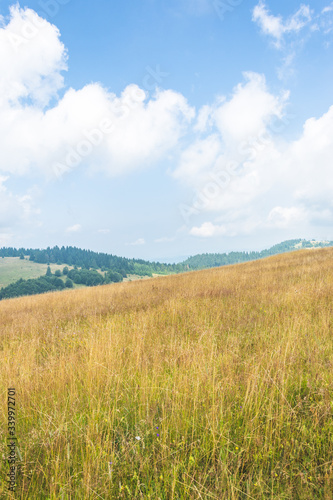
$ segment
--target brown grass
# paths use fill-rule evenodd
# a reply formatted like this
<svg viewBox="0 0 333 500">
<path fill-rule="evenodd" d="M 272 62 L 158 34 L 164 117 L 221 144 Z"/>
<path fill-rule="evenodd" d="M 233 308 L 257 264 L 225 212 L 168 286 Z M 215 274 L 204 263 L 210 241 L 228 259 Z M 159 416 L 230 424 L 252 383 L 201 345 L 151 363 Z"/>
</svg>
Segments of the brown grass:
<svg viewBox="0 0 333 500">
<path fill-rule="evenodd" d="M 298 252 L 240 265 L 148 280 L 9 300 L 0 303 L 1 421 L 1 452 L 6 455 L 7 387 L 16 387 L 16 420 L 19 449 L 23 459 L 15 495 L 6 492 L 7 465 L 2 462 L 0 491 L 4 498 L 35 499 L 248 499 L 331 499 L 333 488 L 333 370 L 333 248 Z"/>
</svg>

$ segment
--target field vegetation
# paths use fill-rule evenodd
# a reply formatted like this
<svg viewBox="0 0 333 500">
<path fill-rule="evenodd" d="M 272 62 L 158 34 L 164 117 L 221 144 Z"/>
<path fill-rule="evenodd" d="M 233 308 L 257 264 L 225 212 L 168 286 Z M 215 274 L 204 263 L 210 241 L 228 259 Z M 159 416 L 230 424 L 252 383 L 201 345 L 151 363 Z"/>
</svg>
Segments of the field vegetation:
<svg viewBox="0 0 333 500">
<path fill-rule="evenodd" d="M 6 493 L 6 461 L 1 464 L 1 498 L 32 499 L 149 499 L 153 500 L 200 499 L 232 500 L 237 499 L 333 499 L 333 248 L 317 250 L 306 250 L 239 265 L 158 278 L 7 300 L 0 302 L 1 331 L 0 335 L 1 428 L 1 454 L 6 457 L 7 387 L 16 387 L 18 448 L 22 459 L 16 494 Z"/>
<path fill-rule="evenodd" d="M 0 259 L 0 288 L 5 287 L 21 279 L 33 279 L 38 278 L 46 274 L 47 268 L 47 264 L 41 264 L 30 261 L 26 258 L 22 260 L 18 257 L 5 257 Z M 64 266 L 63 265 L 51 264 L 50 266 L 52 273 L 58 270 L 62 270 Z"/>
</svg>

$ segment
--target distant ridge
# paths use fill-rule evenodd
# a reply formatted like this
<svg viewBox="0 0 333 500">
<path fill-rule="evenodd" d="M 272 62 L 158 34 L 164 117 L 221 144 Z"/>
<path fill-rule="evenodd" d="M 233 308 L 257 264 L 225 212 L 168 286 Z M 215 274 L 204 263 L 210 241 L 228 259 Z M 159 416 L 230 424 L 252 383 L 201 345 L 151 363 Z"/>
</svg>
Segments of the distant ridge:
<svg viewBox="0 0 333 500">
<path fill-rule="evenodd" d="M 299 239 L 295 239 L 293 240 L 289 240 L 273 246 L 269 249 L 258 252 L 238 252 L 206 254 L 198 254 L 185 260 L 182 264 L 191 270 L 196 270 L 217 267 L 256 260 L 279 254 L 304 249 L 329 247 L 333 246 L 333 241 L 323 241 Z"/>
<path fill-rule="evenodd" d="M 4 247 L 0 249 L 0 257 L 29 257 L 30 261 L 43 264 L 54 264 L 76 266 L 88 269 L 93 269 L 112 270 L 120 273 L 124 276 L 131 274 L 143 275 L 179 273 L 188 270 L 195 270 L 216 267 L 255 260 L 283 253 L 302 249 L 317 248 L 321 248 L 333 246 L 333 241 L 324 240 L 324 241 L 297 239 L 293 239 L 278 244 L 268 249 L 256 252 L 205 253 L 192 256 L 177 264 L 154 262 L 138 259 L 131 259 L 74 247 L 49 247 L 45 249 L 28 249 L 22 248 Z"/>
</svg>

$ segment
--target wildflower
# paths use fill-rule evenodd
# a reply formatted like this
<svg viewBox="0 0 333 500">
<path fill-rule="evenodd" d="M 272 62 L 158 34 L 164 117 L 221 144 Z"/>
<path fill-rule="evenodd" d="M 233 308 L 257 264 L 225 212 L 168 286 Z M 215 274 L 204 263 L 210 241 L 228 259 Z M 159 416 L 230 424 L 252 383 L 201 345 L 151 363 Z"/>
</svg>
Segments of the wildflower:
<svg viewBox="0 0 333 500">
<path fill-rule="evenodd" d="M 139 441 L 141 440 L 141 437 L 138 436 L 137 435 L 135 439 Z"/>
<path fill-rule="evenodd" d="M 157 438 L 158 437 L 161 435 L 157 434 Z"/>
</svg>

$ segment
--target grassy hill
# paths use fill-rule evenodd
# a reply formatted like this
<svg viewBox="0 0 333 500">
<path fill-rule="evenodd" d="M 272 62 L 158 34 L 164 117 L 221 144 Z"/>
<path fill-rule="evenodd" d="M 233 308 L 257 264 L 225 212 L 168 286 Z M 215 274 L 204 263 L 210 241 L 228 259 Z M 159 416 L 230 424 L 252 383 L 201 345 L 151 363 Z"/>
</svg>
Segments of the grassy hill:
<svg viewBox="0 0 333 500">
<path fill-rule="evenodd" d="M 52 272 L 67 266 L 72 269 L 75 264 L 78 268 L 96 269 L 101 275 L 109 269 L 122 272 L 125 281 L 130 281 L 184 272 L 211 268 L 262 259 L 271 256 L 307 248 L 315 249 L 333 246 L 333 241 L 322 241 L 298 239 L 283 242 L 261 252 L 236 252 L 195 255 L 178 264 L 166 264 L 125 258 L 81 249 L 74 247 L 55 247 L 42 250 L 7 248 L 0 248 L 0 289 L 21 279 L 33 279 L 45 275 L 48 263 L 50 263 Z M 25 255 L 25 260 L 20 260 L 19 255 Z M 74 283 L 74 288 L 85 286 Z"/>
<path fill-rule="evenodd" d="M 3 258 L 0 258 L 0 288 L 4 287 L 19 280 L 20 278 L 27 279 L 37 278 L 45 274 L 47 269 L 47 264 L 41 264 L 32 262 L 27 259 L 22 260 L 18 257 L 7 257 Z M 63 265 L 51 264 L 50 266 L 53 273 L 58 269 L 62 270 L 64 266 Z"/>
<path fill-rule="evenodd" d="M 331 499 L 333 489 L 333 248 L 318 250 L 305 250 L 244 264 L 142 281 L 7 300 L 0 303 L 1 328 L 0 349 L 0 385 L 4 400 L 8 386 L 16 388 L 17 434 L 22 463 L 16 496 L 6 495 L 6 464 L 1 462 L 1 498 L 42 499 L 216 499 Z M 0 444 L 2 455 L 6 454 L 7 414 L 3 403 L 1 414 L 3 434 Z"/>
<path fill-rule="evenodd" d="M 213 253 L 200 254 L 190 257 L 183 262 L 182 265 L 189 270 L 194 270 L 205 269 L 222 266 L 262 259 L 271 256 L 303 249 L 311 249 L 331 247 L 333 246 L 333 242 L 331 241 L 303 240 L 305 239 L 293 239 L 277 244 L 270 248 L 261 251 L 243 252 L 218 253 L 212 254 Z"/>
</svg>

